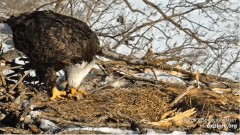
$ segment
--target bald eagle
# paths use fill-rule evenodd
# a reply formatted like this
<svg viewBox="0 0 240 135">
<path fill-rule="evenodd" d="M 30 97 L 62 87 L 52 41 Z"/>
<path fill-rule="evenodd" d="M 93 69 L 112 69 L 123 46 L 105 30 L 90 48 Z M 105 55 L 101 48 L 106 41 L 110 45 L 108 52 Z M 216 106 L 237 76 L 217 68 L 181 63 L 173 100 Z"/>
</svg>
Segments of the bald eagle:
<svg viewBox="0 0 240 135">
<path fill-rule="evenodd" d="M 56 78 L 57 80 L 56 72 L 62 69 L 65 70 L 68 83 L 72 91 L 78 89 L 81 83 L 84 78 L 90 71 L 94 64 L 94 59 L 96 55 L 100 48 L 100 44 L 98 38 L 95 33 L 91 30 L 87 24 L 80 20 L 71 17 L 56 13 L 52 11 L 36 11 L 29 13 L 24 13 L 17 16 L 13 16 L 6 20 L 6 23 L 11 27 L 13 35 L 13 39 L 15 48 L 26 55 L 29 59 L 31 68 L 35 69 L 36 74 L 39 78 L 44 83 L 52 88 L 52 95 L 51 99 L 59 97 L 62 95 L 66 95 L 66 92 L 59 92 L 56 87 Z"/>
</svg>

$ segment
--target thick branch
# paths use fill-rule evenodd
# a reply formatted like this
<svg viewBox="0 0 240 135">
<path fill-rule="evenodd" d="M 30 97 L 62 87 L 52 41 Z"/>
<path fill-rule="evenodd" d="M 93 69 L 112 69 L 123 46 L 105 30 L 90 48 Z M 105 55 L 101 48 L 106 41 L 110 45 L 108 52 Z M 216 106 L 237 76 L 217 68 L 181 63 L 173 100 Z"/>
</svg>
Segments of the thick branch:
<svg viewBox="0 0 240 135">
<path fill-rule="evenodd" d="M 196 74 L 191 72 L 186 71 L 181 69 L 175 68 L 169 65 L 162 63 L 157 63 L 156 61 L 148 62 L 150 61 L 134 58 L 128 57 L 124 55 L 120 54 L 117 53 L 109 50 L 110 49 L 104 48 L 103 48 L 101 53 L 102 53 L 101 55 L 107 58 L 109 58 L 115 60 L 120 60 L 124 61 L 128 64 L 133 65 L 138 65 L 151 66 L 156 68 L 159 69 L 170 71 L 176 71 L 181 73 L 187 75 L 192 78 L 195 78 Z M 210 82 L 215 81 L 221 81 L 230 82 L 234 82 L 233 80 L 226 78 L 218 76 L 202 73 L 200 79 L 200 81 L 208 86 Z"/>
</svg>

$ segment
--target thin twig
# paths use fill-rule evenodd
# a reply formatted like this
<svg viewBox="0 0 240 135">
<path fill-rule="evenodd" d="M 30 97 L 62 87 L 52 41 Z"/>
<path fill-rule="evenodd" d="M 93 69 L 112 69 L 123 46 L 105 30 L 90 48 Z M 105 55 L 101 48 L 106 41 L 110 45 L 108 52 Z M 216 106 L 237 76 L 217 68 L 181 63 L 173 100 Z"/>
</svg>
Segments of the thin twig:
<svg viewBox="0 0 240 135">
<path fill-rule="evenodd" d="M 185 91 L 181 94 L 176 97 L 175 100 L 169 105 L 172 107 L 178 103 L 181 99 L 189 93 L 194 90 L 197 90 L 193 88 L 195 87 L 193 86 L 189 86 L 191 87 L 188 87 L 186 91 Z"/>
<path fill-rule="evenodd" d="M 32 97 L 29 101 L 29 103 L 25 108 L 20 118 L 20 121 L 22 117 L 23 118 L 25 119 L 25 118 L 31 109 L 30 108 L 32 104 L 35 99 L 35 97 Z"/>
<path fill-rule="evenodd" d="M 59 1 L 57 0 L 49 3 L 46 3 L 42 5 L 35 9 L 36 11 L 44 7 L 55 3 Z"/>
<path fill-rule="evenodd" d="M 13 91 L 23 80 L 27 75 L 29 75 L 32 70 L 28 71 L 25 75 L 24 73 L 24 76 L 22 76 L 12 89 L 9 91 Z"/>
<path fill-rule="evenodd" d="M 1 81 L 2 79 L 2 85 L 5 86 L 6 86 L 6 82 L 5 77 L 0 71 Z"/>
<path fill-rule="evenodd" d="M 16 66 L 12 67 L 7 67 L 3 68 L 3 70 L 1 72 L 5 70 L 7 70 L 18 69 L 22 67 L 23 66 Z"/>
<path fill-rule="evenodd" d="M 129 2 L 127 1 L 129 0 L 123 0 L 131 11 L 133 12 L 137 12 L 142 14 L 145 15 L 145 13 L 137 9 L 133 9 Z"/>
</svg>

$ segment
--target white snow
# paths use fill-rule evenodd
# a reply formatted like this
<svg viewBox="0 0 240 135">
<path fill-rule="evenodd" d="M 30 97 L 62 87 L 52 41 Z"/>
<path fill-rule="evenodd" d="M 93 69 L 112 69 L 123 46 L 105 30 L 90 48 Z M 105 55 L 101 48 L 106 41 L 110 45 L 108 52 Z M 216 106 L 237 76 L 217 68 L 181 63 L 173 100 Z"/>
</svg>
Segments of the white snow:
<svg viewBox="0 0 240 135">
<path fill-rule="evenodd" d="M 45 131 L 53 131 L 60 128 L 57 126 L 57 125 L 50 121 L 45 119 L 41 119 L 40 121 L 41 123 L 40 124 L 40 128 Z"/>
<path fill-rule="evenodd" d="M 115 88 L 117 88 L 131 85 L 131 82 L 128 80 L 122 78 L 122 79 L 117 78 L 112 75 L 108 76 L 107 76 L 103 82 L 101 82 L 102 85 L 111 84 L 109 85 Z"/>
<path fill-rule="evenodd" d="M 30 111 L 29 114 L 32 118 L 35 118 L 41 115 L 41 111 Z M 35 106 L 31 106 L 30 109 L 33 109 L 34 107 Z"/>
<path fill-rule="evenodd" d="M 119 134 L 136 134 L 139 132 L 130 130 L 124 130 L 119 128 L 115 128 L 103 127 L 84 127 L 80 129 L 82 130 L 95 131 L 99 131 L 104 133 Z"/>
<path fill-rule="evenodd" d="M 83 130 L 92 131 L 96 131 L 109 134 L 139 134 L 139 131 L 135 131 L 126 129 L 115 128 L 105 127 L 69 127 L 64 130 L 70 131 Z M 163 132 L 161 133 L 159 133 L 152 129 L 146 129 L 147 133 L 145 134 L 150 135 L 167 134 Z M 175 131 L 171 133 L 167 133 L 169 134 L 174 135 L 186 134 L 185 132 Z"/>
<path fill-rule="evenodd" d="M 11 28 L 8 24 L 4 23 L 0 23 L 0 33 L 3 34 L 12 34 L 12 32 Z"/>
<path fill-rule="evenodd" d="M 163 82 L 175 84 L 179 84 L 186 85 L 185 81 L 175 76 L 169 75 L 166 73 L 160 74 L 156 74 L 156 78 L 154 74 L 146 73 L 139 73 L 134 75 L 137 76 L 142 77 L 154 80 L 156 79 Z"/>
</svg>

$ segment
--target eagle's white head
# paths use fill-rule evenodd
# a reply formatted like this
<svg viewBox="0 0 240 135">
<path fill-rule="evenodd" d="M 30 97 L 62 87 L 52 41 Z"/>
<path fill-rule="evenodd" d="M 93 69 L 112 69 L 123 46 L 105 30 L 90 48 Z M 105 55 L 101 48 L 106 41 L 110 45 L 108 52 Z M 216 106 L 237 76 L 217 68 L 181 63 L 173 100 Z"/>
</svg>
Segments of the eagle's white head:
<svg viewBox="0 0 240 135">
<path fill-rule="evenodd" d="M 67 78 L 69 86 L 76 89 L 80 89 L 79 88 L 83 80 L 87 75 L 90 71 L 94 65 L 95 64 L 95 60 L 93 60 L 93 61 L 89 63 L 84 61 L 80 64 L 76 64 L 68 66 L 66 69 Z"/>
</svg>

